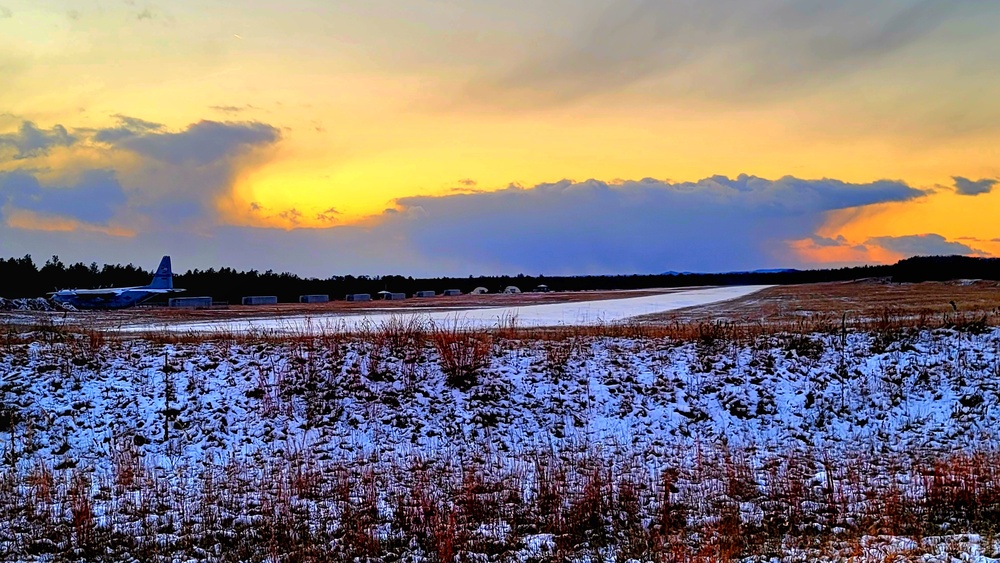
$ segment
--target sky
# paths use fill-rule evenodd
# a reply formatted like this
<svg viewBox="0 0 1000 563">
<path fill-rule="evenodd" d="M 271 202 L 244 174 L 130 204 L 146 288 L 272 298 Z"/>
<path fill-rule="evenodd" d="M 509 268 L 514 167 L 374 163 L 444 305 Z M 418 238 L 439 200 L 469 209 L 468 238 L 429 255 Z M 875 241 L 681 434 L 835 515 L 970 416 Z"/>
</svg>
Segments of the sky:
<svg viewBox="0 0 1000 563">
<path fill-rule="evenodd" d="M 464 0 L 248 0 L 243 2 L 110 0 L 0 0 L 0 256 L 60 257 L 65 262 L 130 262 L 150 268 L 166 253 L 179 270 L 224 266 L 293 272 L 307 276 L 355 275 L 612 274 L 822 267 L 891 262 L 918 254 L 1000 255 L 1000 44 L 995 39 L 1000 3 L 977 0 Z"/>
</svg>

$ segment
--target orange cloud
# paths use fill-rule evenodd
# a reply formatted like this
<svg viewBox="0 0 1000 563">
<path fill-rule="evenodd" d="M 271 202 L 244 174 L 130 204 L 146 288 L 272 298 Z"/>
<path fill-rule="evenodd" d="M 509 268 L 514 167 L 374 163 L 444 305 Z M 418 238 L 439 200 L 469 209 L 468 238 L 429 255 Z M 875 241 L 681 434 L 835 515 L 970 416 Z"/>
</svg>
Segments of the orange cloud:
<svg viewBox="0 0 1000 563">
<path fill-rule="evenodd" d="M 822 265 L 832 265 L 868 263 L 891 263 L 903 258 L 903 255 L 892 252 L 882 247 L 863 244 L 851 244 L 844 238 L 835 239 L 834 243 L 824 242 L 830 240 L 819 237 L 810 237 L 789 242 L 789 247 L 799 260 L 806 263 Z"/>
<path fill-rule="evenodd" d="M 119 237 L 132 237 L 136 235 L 135 231 L 123 227 L 96 225 L 61 216 L 41 214 L 26 210 L 15 209 L 6 213 L 5 222 L 8 227 L 19 229 L 52 232 L 94 232 Z"/>
</svg>

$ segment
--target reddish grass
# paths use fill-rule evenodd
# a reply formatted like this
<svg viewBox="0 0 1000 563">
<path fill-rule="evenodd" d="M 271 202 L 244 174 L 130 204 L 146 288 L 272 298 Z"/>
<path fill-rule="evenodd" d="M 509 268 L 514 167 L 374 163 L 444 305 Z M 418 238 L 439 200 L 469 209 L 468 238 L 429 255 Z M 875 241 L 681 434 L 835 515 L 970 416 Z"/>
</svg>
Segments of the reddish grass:
<svg viewBox="0 0 1000 563">
<path fill-rule="evenodd" d="M 431 340 L 438 354 L 440 365 L 449 385 L 461 389 L 467 389 L 476 383 L 478 376 L 489 364 L 493 349 L 494 337 L 490 332 L 479 330 L 464 330 L 458 326 L 453 326 L 449 328 L 435 328 L 431 334 Z"/>
<path fill-rule="evenodd" d="M 455 561 L 477 552 L 508 558 L 522 548 L 524 539 L 534 534 L 553 534 L 556 557 L 572 557 L 607 546 L 641 560 L 684 561 L 728 561 L 747 556 L 777 553 L 792 546 L 818 546 L 859 542 L 863 536 L 884 534 L 913 537 L 945 531 L 993 533 L 1000 507 L 1000 453 L 979 452 L 933 455 L 929 452 L 895 460 L 859 456 L 847 463 L 796 450 L 760 459 L 740 450 L 704 448 L 702 468 L 681 459 L 661 458 L 652 462 L 663 469 L 654 473 L 620 455 L 605 457 L 597 450 L 568 456 L 555 452 L 499 462 L 418 458 L 409 464 L 317 461 L 301 451 L 273 461 L 262 472 L 243 461 L 187 478 L 163 473 L 128 479 L 119 477 L 107 488 L 84 469 L 57 470 L 37 465 L 27 472 L 5 471 L 0 489 L 0 515 L 8 524 L 0 532 L 12 555 L 44 548 L 83 556 L 109 552 L 140 557 L 193 557 L 216 544 L 224 551 L 217 560 L 267 559 L 296 561 L 367 558 L 407 552 L 417 546 L 433 561 Z M 817 482 L 812 477 L 819 468 L 830 472 Z M 743 509 L 755 506 L 762 520 Z"/>
</svg>

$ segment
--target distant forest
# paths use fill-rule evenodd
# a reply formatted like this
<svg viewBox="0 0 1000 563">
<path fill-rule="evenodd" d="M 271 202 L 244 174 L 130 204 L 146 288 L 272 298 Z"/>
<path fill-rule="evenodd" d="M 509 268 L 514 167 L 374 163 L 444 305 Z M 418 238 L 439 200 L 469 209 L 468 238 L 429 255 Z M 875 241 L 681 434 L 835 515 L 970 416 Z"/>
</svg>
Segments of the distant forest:
<svg viewBox="0 0 1000 563">
<path fill-rule="evenodd" d="M 393 275 L 381 276 L 335 276 L 327 279 L 303 278 L 290 273 L 239 271 L 229 268 L 193 270 L 175 276 L 175 286 L 187 289 L 185 296 L 211 296 L 218 302 L 239 303 L 244 295 L 276 295 L 281 302 L 294 302 L 303 294 L 328 294 L 333 299 L 342 299 L 349 293 L 376 293 L 384 290 L 412 295 L 415 291 L 457 289 L 466 293 L 481 285 L 493 293 L 513 285 L 527 292 L 543 284 L 555 291 L 634 289 L 712 285 L 796 284 L 884 277 L 896 282 L 941 281 L 955 279 L 979 279 L 1000 280 L 1000 259 L 956 256 L 908 258 L 892 265 L 865 266 L 834 269 L 768 271 L 709 274 L 675 273 L 656 275 L 561 276 L 489 276 L 458 278 L 416 278 Z M 0 259 L 0 297 L 12 298 L 41 296 L 57 289 L 135 286 L 149 283 L 153 272 L 131 265 L 65 264 L 55 255 L 39 267 L 28 254 L 22 258 Z"/>
</svg>

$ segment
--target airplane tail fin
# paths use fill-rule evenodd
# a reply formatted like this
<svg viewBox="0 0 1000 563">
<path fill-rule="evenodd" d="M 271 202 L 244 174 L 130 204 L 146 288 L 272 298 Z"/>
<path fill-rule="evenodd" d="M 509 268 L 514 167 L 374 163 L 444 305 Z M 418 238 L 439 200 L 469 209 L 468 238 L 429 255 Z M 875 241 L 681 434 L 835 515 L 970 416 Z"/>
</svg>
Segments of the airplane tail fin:
<svg viewBox="0 0 1000 563">
<path fill-rule="evenodd" d="M 164 256 L 161 261 L 153 277 L 152 282 L 146 287 L 150 289 L 173 289 L 173 276 L 171 266 L 171 261 L 169 256 Z"/>
</svg>

